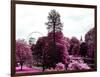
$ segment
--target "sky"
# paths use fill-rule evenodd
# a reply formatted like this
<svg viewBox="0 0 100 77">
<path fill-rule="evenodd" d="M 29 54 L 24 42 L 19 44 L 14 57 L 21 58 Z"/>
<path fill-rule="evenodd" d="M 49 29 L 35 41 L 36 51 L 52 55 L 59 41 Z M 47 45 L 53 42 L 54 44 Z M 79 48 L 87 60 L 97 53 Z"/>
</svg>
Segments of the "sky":
<svg viewBox="0 0 100 77">
<path fill-rule="evenodd" d="M 94 9 L 84 8 L 79 8 L 65 7 L 47 6 L 31 5 L 27 5 L 17 4 L 16 7 L 16 39 L 23 39 L 23 38 L 27 40 L 31 36 L 36 38 L 36 39 L 41 36 L 46 36 L 48 31 L 47 31 L 45 23 L 48 22 L 47 17 L 49 12 L 53 9 L 55 9 L 58 13 L 59 11 L 59 13 L 61 17 L 61 21 L 63 24 L 63 30 L 64 36 L 68 37 L 70 38 L 74 36 L 78 38 L 79 39 L 80 39 L 82 35 L 84 41 L 84 36 L 90 29 L 94 27 Z"/>
</svg>

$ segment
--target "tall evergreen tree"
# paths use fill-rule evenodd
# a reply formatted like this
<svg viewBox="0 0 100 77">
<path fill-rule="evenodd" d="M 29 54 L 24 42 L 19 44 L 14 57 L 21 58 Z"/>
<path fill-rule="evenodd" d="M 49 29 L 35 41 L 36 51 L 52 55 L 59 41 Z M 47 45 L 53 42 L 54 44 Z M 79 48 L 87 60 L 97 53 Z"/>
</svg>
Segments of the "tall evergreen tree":
<svg viewBox="0 0 100 77">
<path fill-rule="evenodd" d="M 56 51 L 55 48 L 56 50 L 55 39 L 56 41 L 55 36 L 55 32 L 61 32 L 63 26 L 60 19 L 60 15 L 57 11 L 53 9 L 53 10 L 50 11 L 48 17 L 48 22 L 46 23 L 49 34 L 51 32 L 53 32 L 53 45 L 54 49 L 53 47 L 54 51 Z"/>
<path fill-rule="evenodd" d="M 48 22 L 46 23 L 48 31 L 49 32 L 57 32 L 62 31 L 63 25 L 61 22 L 60 15 L 57 11 L 53 9 L 53 10 L 50 11 L 48 17 Z"/>
</svg>

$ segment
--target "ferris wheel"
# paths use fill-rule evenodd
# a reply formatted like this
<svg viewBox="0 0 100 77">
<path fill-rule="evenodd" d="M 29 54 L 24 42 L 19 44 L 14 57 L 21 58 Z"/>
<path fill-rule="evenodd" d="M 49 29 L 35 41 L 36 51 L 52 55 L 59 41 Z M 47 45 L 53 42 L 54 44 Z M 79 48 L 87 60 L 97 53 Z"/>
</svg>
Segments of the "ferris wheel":
<svg viewBox="0 0 100 77">
<path fill-rule="evenodd" d="M 36 42 L 38 39 L 38 38 L 43 36 L 44 35 L 40 32 L 36 31 L 32 32 L 30 32 L 27 37 L 26 40 L 28 44 L 36 44 Z"/>
</svg>

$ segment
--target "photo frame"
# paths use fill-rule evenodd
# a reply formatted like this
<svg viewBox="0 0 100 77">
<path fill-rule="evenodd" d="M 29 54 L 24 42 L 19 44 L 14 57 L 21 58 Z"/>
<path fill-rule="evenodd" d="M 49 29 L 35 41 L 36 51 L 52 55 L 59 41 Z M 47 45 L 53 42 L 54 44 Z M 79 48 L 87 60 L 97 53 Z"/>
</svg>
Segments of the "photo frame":
<svg viewBox="0 0 100 77">
<path fill-rule="evenodd" d="M 22 1 L 12 0 L 11 3 L 11 76 L 23 76 L 34 75 L 51 74 L 70 73 L 74 73 L 97 71 L 97 6 L 95 5 L 87 5 L 77 4 L 57 3 L 44 2 L 28 1 Z M 75 67 L 72 66 L 76 65 L 75 66 Z"/>
</svg>

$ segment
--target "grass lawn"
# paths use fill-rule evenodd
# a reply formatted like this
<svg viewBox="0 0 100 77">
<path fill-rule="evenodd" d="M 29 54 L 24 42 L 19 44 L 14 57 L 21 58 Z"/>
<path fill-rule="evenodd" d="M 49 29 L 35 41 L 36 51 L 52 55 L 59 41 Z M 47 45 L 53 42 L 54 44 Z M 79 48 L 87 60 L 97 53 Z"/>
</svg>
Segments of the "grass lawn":
<svg viewBox="0 0 100 77">
<path fill-rule="evenodd" d="M 21 71 L 21 67 L 16 67 L 16 74 L 19 73 L 17 74 L 24 73 L 31 73 L 42 72 L 42 69 L 36 68 L 30 68 L 25 66 L 24 65 L 22 70 Z"/>
</svg>

